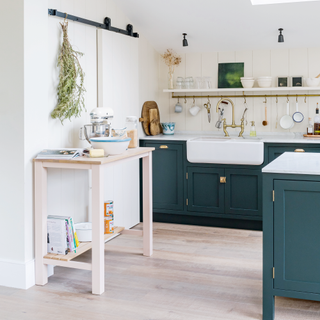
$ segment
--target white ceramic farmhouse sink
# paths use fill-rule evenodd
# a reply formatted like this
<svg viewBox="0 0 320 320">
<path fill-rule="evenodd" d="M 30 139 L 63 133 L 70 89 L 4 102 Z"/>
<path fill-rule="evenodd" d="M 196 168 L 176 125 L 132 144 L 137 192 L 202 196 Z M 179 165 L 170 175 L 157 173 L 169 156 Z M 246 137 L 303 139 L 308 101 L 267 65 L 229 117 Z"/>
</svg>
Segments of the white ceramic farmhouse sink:
<svg viewBox="0 0 320 320">
<path fill-rule="evenodd" d="M 189 139 L 187 142 L 187 158 L 190 163 L 204 163 L 227 164 L 250 165 L 261 165 L 264 160 L 264 143 L 258 139 L 226 137 L 216 136 L 208 136 L 206 137 L 201 137 Z"/>
</svg>

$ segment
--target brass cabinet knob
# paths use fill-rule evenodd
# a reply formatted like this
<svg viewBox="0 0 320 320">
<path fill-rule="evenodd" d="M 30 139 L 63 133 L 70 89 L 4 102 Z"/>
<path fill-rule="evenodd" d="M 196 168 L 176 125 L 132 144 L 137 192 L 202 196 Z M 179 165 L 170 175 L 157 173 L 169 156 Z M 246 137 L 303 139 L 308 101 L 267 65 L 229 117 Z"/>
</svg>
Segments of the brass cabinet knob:
<svg viewBox="0 0 320 320">
<path fill-rule="evenodd" d="M 303 149 L 295 149 L 294 152 L 305 152 L 305 150 Z"/>
<path fill-rule="evenodd" d="M 168 146 L 166 145 L 162 145 L 158 148 L 163 149 L 168 149 Z"/>
<path fill-rule="evenodd" d="M 226 183 L 226 177 L 220 177 L 220 183 Z"/>
</svg>

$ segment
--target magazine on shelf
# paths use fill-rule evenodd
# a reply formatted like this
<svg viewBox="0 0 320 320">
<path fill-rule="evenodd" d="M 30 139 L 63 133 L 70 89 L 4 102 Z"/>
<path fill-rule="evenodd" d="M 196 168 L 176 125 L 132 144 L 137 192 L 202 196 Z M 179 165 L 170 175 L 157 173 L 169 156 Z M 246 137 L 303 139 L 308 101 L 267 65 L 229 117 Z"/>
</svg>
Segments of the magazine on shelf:
<svg viewBox="0 0 320 320">
<path fill-rule="evenodd" d="M 48 218 L 47 221 L 47 252 L 49 253 L 62 254 L 66 255 L 68 252 L 68 246 L 66 236 L 66 221 L 64 220 L 56 219 L 52 219 Z"/>
<path fill-rule="evenodd" d="M 60 148 L 58 149 L 45 149 L 40 152 L 37 156 L 36 159 L 57 159 L 70 160 L 83 155 L 83 150 L 85 149 L 79 148 Z"/>
<path fill-rule="evenodd" d="M 64 232 L 67 240 L 67 245 L 69 253 L 70 252 L 76 252 L 76 248 L 79 246 L 79 242 L 77 240 L 77 236 L 75 230 L 73 226 L 73 222 L 72 217 L 66 216 L 50 215 L 49 214 L 48 219 L 54 219 L 62 221 L 65 221 L 66 224 Z"/>
</svg>

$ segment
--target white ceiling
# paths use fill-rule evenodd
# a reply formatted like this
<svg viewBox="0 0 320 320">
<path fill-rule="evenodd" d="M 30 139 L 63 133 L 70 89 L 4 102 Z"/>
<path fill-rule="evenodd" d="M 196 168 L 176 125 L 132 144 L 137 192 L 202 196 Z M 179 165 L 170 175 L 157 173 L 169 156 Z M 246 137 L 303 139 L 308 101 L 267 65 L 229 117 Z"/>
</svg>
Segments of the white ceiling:
<svg viewBox="0 0 320 320">
<path fill-rule="evenodd" d="M 172 48 L 178 53 L 245 50 L 262 49 L 313 47 L 320 47 L 320 1 L 297 3 L 290 3 L 266 5 L 252 5 L 250 0 L 114 0 L 120 7 L 131 21 L 134 27 L 134 31 L 142 34 L 158 52 L 162 53 L 168 48 Z M 284 43 L 277 43 L 278 29 L 283 27 Z M 182 32 L 187 33 L 188 47 L 182 47 Z"/>
</svg>

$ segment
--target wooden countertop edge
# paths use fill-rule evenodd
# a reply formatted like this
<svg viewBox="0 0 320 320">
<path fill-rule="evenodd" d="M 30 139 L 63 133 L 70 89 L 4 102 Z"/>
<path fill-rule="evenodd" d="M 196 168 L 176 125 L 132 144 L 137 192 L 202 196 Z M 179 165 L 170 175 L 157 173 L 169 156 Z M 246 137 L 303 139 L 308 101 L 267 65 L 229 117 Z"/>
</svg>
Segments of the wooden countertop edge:
<svg viewBox="0 0 320 320">
<path fill-rule="evenodd" d="M 123 154 L 112 156 L 100 158 L 91 158 L 84 156 L 69 160 L 63 159 L 33 159 L 33 162 L 44 162 L 65 163 L 69 163 L 76 164 L 74 163 L 85 164 L 93 164 L 98 165 L 116 161 L 136 156 L 149 152 L 151 152 L 155 150 L 155 148 L 151 147 L 139 147 L 137 148 L 128 150 L 123 153 Z"/>
</svg>

